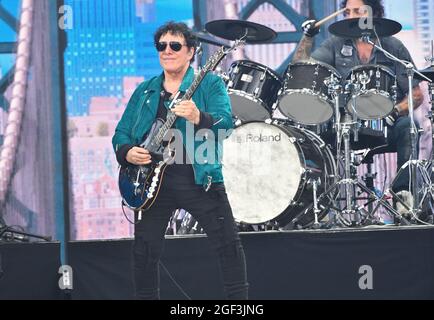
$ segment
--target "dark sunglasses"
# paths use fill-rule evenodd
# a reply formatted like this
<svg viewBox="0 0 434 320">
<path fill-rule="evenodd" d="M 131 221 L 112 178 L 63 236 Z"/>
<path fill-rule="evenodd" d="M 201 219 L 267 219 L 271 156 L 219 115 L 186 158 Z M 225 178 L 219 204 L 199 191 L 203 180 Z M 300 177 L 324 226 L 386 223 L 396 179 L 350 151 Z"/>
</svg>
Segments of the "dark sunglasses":
<svg viewBox="0 0 434 320">
<path fill-rule="evenodd" d="M 169 42 L 169 45 L 172 50 L 176 52 L 180 51 L 184 45 L 179 42 L 178 42 L 173 41 Z M 156 43 L 156 48 L 158 52 L 162 52 L 166 50 L 168 43 L 166 42 L 160 42 Z"/>
</svg>

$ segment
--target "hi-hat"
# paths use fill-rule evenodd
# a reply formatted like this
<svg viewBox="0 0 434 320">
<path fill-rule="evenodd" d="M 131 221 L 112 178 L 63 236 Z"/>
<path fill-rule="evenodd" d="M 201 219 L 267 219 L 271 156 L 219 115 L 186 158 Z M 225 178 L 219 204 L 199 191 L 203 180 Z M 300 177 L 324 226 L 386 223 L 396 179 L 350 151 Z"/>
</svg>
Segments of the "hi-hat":
<svg viewBox="0 0 434 320">
<path fill-rule="evenodd" d="M 193 32 L 193 33 L 197 38 L 199 41 L 205 43 L 221 47 L 230 48 L 230 46 L 226 43 L 209 35 L 209 34 L 202 32 Z"/>
<path fill-rule="evenodd" d="M 432 81 L 434 82 L 434 66 L 432 66 L 426 69 L 418 71 Z M 414 78 L 420 80 L 425 81 L 427 80 L 421 77 L 421 76 L 416 73 L 414 74 Z"/>
<path fill-rule="evenodd" d="M 374 37 L 378 34 L 378 37 L 388 37 L 394 35 L 398 33 L 402 30 L 402 25 L 399 23 L 393 20 L 381 18 L 375 18 L 364 20 L 364 18 L 354 18 L 350 19 L 347 19 L 333 23 L 329 28 L 329 32 L 336 36 L 340 37 L 349 38 L 360 38 L 368 35 Z"/>
<path fill-rule="evenodd" d="M 220 20 L 212 21 L 206 24 L 205 29 L 210 33 L 216 36 L 224 39 L 233 41 L 241 38 L 247 34 L 245 41 L 249 44 L 253 44 L 266 43 L 274 39 L 278 35 L 275 31 L 263 25 L 255 23 L 249 21 L 233 20 L 223 19 L 225 20 Z"/>
</svg>

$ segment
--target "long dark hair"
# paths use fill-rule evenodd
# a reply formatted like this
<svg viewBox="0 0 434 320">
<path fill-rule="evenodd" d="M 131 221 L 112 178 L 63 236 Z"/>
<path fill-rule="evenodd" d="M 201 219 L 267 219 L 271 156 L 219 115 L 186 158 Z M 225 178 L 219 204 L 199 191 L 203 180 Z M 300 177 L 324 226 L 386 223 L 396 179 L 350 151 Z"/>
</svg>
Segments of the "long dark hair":
<svg viewBox="0 0 434 320">
<path fill-rule="evenodd" d="M 385 14 L 385 10 L 382 0 L 361 0 L 365 3 L 364 4 L 371 7 L 373 11 L 373 17 L 376 18 L 383 18 Z M 341 8 L 345 8 L 347 4 L 348 0 L 343 0 L 341 3 Z"/>
</svg>

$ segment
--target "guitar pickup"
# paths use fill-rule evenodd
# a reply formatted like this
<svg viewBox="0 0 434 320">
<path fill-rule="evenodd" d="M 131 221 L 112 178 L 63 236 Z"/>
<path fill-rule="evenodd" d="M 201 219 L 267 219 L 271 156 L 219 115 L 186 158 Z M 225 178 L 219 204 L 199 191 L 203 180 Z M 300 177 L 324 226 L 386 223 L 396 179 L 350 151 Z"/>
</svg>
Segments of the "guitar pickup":
<svg viewBox="0 0 434 320">
<path fill-rule="evenodd" d="M 164 156 L 163 153 L 157 152 L 151 152 L 151 157 L 153 162 L 160 162 L 164 160 Z"/>
</svg>

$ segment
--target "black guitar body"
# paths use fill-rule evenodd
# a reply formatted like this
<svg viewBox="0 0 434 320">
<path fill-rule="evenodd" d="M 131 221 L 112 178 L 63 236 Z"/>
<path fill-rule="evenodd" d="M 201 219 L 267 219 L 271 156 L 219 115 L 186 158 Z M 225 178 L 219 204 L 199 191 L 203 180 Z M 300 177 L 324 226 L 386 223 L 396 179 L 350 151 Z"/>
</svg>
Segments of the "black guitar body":
<svg viewBox="0 0 434 320">
<path fill-rule="evenodd" d="M 167 165 L 164 161 L 164 150 L 165 148 L 163 144 L 155 145 L 152 142 L 164 123 L 161 119 L 157 119 L 153 124 L 144 141 L 140 146 L 149 151 L 152 158 L 152 164 L 141 166 L 134 165 L 122 166 L 120 169 L 119 178 L 118 182 L 121 195 L 125 205 L 134 210 L 142 210 L 146 211 L 153 203 L 157 195 L 160 188 L 161 180 L 164 170 Z"/>
</svg>

